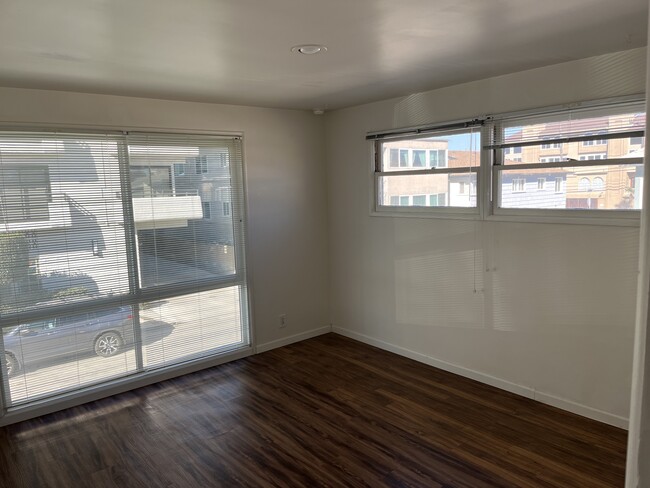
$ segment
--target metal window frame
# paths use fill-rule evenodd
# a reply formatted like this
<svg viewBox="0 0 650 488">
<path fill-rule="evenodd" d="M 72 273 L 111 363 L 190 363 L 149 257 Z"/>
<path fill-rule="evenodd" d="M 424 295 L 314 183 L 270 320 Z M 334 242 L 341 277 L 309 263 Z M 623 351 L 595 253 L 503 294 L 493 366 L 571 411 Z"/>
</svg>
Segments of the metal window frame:
<svg viewBox="0 0 650 488">
<path fill-rule="evenodd" d="M 369 182 L 372 189 L 369 196 L 369 207 L 371 216 L 464 219 L 477 219 L 489 221 L 505 221 L 535 223 L 556 223 L 619 226 L 638 226 L 640 221 L 640 211 L 636 209 L 625 210 L 551 209 L 509 209 L 498 206 L 501 198 L 499 181 L 502 171 L 518 169 L 549 169 L 563 167 L 590 167 L 604 165 L 642 164 L 644 158 L 615 158 L 600 160 L 577 160 L 543 163 L 504 164 L 504 148 L 540 145 L 549 141 L 559 144 L 589 140 L 605 140 L 632 137 L 645 137 L 645 130 L 631 130 L 608 134 L 596 134 L 520 142 L 496 144 L 504 125 L 516 119 L 521 120 L 558 116 L 565 112 L 594 110 L 608 112 L 635 107 L 645 102 L 645 94 L 633 95 L 580 102 L 477 117 L 469 120 L 462 120 L 398 129 L 371 132 L 367 134 L 372 160 Z M 380 177 L 393 176 L 466 173 L 468 169 L 428 168 L 424 170 L 382 171 L 382 157 L 381 142 L 422 138 L 430 134 L 457 132 L 473 127 L 480 127 L 481 141 L 480 164 L 470 170 L 477 173 L 477 207 L 400 207 L 380 205 Z"/>
<path fill-rule="evenodd" d="M 77 136 L 81 138 L 102 135 L 118 143 L 118 160 L 127 262 L 129 274 L 129 292 L 123 295 L 102 297 L 90 300 L 65 303 L 0 316 L 0 331 L 20 324 L 57 316 L 73 315 L 80 307 L 89 312 L 120 306 L 131 306 L 134 325 L 134 343 L 141 345 L 136 348 L 136 368 L 118 377 L 82 386 L 76 389 L 40 395 L 31 401 L 15 405 L 11 404 L 9 379 L 4 368 L 0 368 L 0 425 L 11 423 L 5 416 L 22 420 L 37 415 L 29 412 L 55 411 L 68 405 L 72 398 L 77 405 L 89 398 L 97 398 L 96 392 L 108 392 L 100 396 L 106 396 L 116 391 L 126 391 L 136 387 L 143 382 L 152 383 L 146 378 L 162 378 L 173 377 L 175 371 L 198 370 L 201 364 L 208 365 L 223 361 L 219 352 L 198 358 L 190 357 L 185 361 L 152 367 L 144 367 L 142 357 L 142 345 L 138 305 L 145 302 L 169 298 L 235 286 L 239 288 L 240 315 L 243 326 L 241 343 L 225 346 L 223 358 L 232 353 L 242 357 L 254 352 L 253 337 L 251 283 L 250 268 L 246 263 L 246 184 L 242 133 L 225 134 L 206 131 L 176 130 L 148 130 L 134 129 L 133 134 L 148 134 L 160 136 L 192 136 L 225 140 L 237 140 L 236 144 L 227 146 L 229 152 L 237 150 L 236 159 L 240 164 L 233 165 L 231 152 L 228 166 L 231 179 L 231 201 L 236 201 L 237 205 L 230 205 L 230 213 L 233 223 L 233 233 L 236 273 L 226 276 L 184 283 L 141 288 L 139 282 L 130 175 L 128 131 L 114 128 L 66 127 L 55 124 L 46 128 L 27 126 L 0 127 L 2 131 L 25 135 L 41 133 L 60 134 L 66 137 Z M 0 352 L 4 349 L 3 333 L 0 333 Z"/>
<path fill-rule="evenodd" d="M 490 211 L 487 219 L 526 222 L 585 224 L 623 226 L 639 226 L 640 210 L 636 209 L 623 210 L 609 209 L 554 209 L 532 208 L 509 208 L 501 207 L 502 189 L 501 178 L 504 171 L 513 170 L 569 168 L 643 164 L 643 158 L 616 158 L 592 160 L 570 160 L 557 162 L 505 164 L 505 149 L 512 147 L 539 146 L 551 140 L 558 143 L 567 143 L 597 140 L 608 140 L 644 136 L 644 130 L 633 130 L 607 134 L 592 134 L 584 136 L 532 140 L 528 141 L 498 144 L 485 144 L 484 149 L 492 153 L 493 161 L 490 172 L 492 197 L 490 203 Z M 517 114 L 512 118 L 502 115 L 493 118 L 491 124 L 494 129 L 494 140 L 503 140 L 504 124 L 515 118 L 524 125 L 527 118 L 532 119 L 544 115 L 552 116 L 576 110 L 575 106 L 566 107 L 542 109 L 538 112 L 532 111 Z M 615 112 L 618 107 L 622 109 L 641 102 L 642 98 L 634 96 L 602 101 L 587 102 L 577 109 L 579 111 L 586 111 L 594 107 L 606 109 Z"/>
<path fill-rule="evenodd" d="M 427 217 L 471 219 L 478 219 L 480 215 L 480 187 L 484 172 L 482 168 L 483 150 L 481 145 L 479 151 L 479 160 L 477 166 L 450 168 L 448 160 L 448 149 L 444 150 L 446 157 L 446 167 L 428 167 L 421 169 L 415 169 L 410 165 L 403 170 L 384 171 L 382 143 L 387 142 L 406 141 L 422 139 L 428 137 L 461 134 L 478 127 L 482 142 L 485 125 L 483 119 L 473 119 L 469 121 L 456 122 L 387 132 L 369 134 L 366 139 L 372 141 L 373 153 L 373 162 L 371 208 L 371 215 L 394 216 Z M 380 201 L 381 189 L 381 179 L 385 177 L 412 176 L 423 176 L 439 174 L 471 174 L 476 173 L 476 205 L 471 207 L 450 206 L 440 207 L 422 207 L 382 205 Z M 413 148 L 407 148 L 410 155 Z M 391 167 L 389 160 L 386 167 Z M 426 164 L 431 163 L 427 159 Z"/>
</svg>

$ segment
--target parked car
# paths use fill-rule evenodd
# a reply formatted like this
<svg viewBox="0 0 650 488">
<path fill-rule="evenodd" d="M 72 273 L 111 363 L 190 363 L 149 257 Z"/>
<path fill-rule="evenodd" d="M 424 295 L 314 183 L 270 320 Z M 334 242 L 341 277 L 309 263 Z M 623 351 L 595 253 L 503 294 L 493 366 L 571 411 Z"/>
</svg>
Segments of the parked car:
<svg viewBox="0 0 650 488">
<path fill-rule="evenodd" d="M 66 356 L 75 357 L 79 355 L 94 353 L 102 357 L 110 357 L 120 353 L 133 344 L 133 319 L 131 307 L 125 306 L 102 311 L 85 313 L 49 319 L 17 326 L 6 331 L 3 336 L 6 373 L 11 377 L 26 366 Z"/>
</svg>

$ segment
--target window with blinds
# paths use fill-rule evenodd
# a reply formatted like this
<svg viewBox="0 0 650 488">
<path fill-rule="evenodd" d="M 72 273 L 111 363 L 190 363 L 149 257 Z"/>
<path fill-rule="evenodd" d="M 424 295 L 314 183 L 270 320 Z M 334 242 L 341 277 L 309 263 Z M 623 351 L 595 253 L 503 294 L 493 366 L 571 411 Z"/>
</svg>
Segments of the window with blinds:
<svg viewBox="0 0 650 488">
<path fill-rule="evenodd" d="M 0 320 L 4 409 L 122 377 L 134 377 L 152 369 L 223 353 L 249 345 L 248 305 L 244 256 L 244 214 L 241 142 L 239 138 L 165 134 L 123 133 L 0 132 Z"/>
</svg>

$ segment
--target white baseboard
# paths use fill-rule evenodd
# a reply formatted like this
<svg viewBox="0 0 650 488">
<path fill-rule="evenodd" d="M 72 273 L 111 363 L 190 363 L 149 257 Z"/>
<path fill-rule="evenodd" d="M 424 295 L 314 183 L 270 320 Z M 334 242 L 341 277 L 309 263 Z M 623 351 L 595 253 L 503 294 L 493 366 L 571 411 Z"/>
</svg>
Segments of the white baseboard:
<svg viewBox="0 0 650 488">
<path fill-rule="evenodd" d="M 322 327 L 279 339 L 278 340 L 256 345 L 256 353 L 260 353 L 305 340 L 328 333 L 332 332 L 332 327 L 328 325 L 329 326 Z"/>
<path fill-rule="evenodd" d="M 514 383 L 483 373 L 437 359 L 433 357 L 382 341 L 351 330 L 339 327 L 332 327 L 332 332 L 336 333 L 431 366 L 478 381 L 485 384 L 528 398 L 595 420 L 624 429 L 628 429 L 628 419 L 562 398 L 549 394 L 537 391 L 533 388 Z"/>
</svg>

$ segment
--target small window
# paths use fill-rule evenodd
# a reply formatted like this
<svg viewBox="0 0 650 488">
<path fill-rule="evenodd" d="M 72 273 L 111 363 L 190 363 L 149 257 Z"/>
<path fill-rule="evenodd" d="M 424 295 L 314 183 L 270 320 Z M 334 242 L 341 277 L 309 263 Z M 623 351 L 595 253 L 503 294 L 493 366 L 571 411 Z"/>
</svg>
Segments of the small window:
<svg viewBox="0 0 650 488">
<path fill-rule="evenodd" d="M 399 149 L 394 148 L 390 148 L 390 167 L 395 168 L 399 167 Z"/>
<path fill-rule="evenodd" d="M 426 195 L 416 195 L 414 196 L 413 197 L 413 206 L 426 206 Z"/>
<path fill-rule="evenodd" d="M 429 195 L 429 206 L 436 207 L 444 207 L 446 206 L 447 198 L 447 194 L 445 193 L 441 193 L 437 194 Z"/>
<path fill-rule="evenodd" d="M 202 202 L 203 214 L 203 218 L 206 219 L 211 219 L 211 206 L 210 202 Z"/>
<path fill-rule="evenodd" d="M 477 205 L 477 178 L 481 157 L 481 139 L 479 127 L 466 127 L 468 128 L 434 131 L 401 139 L 380 140 L 376 142 L 376 151 L 380 156 L 375 169 L 376 194 L 377 198 L 376 207 L 378 211 L 391 206 L 393 210 L 408 211 L 408 207 L 415 207 L 411 211 L 418 212 L 453 208 L 453 213 L 476 213 Z M 400 165 L 394 164 L 397 156 Z"/>
<path fill-rule="evenodd" d="M 447 167 L 447 151 L 444 149 L 431 149 L 429 152 L 429 166 L 433 168 L 442 168 Z"/>
<path fill-rule="evenodd" d="M 582 142 L 582 145 L 586 147 L 594 146 L 607 145 L 607 140 L 605 139 L 590 139 L 592 140 L 587 140 Z M 585 135 L 600 135 L 601 133 L 598 134 L 594 134 L 588 133 Z"/>
<path fill-rule="evenodd" d="M 426 165 L 426 150 L 413 149 L 413 167 L 425 167 Z"/>
<path fill-rule="evenodd" d="M 230 216 L 231 214 L 231 203 L 229 202 L 222 202 L 222 215 L 225 216 Z"/>
<path fill-rule="evenodd" d="M 561 147 L 561 143 L 557 142 L 545 142 L 540 145 L 542 150 L 555 149 L 560 149 Z"/>
<path fill-rule="evenodd" d="M 515 192 L 525 192 L 525 184 L 526 180 L 523 178 L 514 178 L 512 181 L 512 191 Z"/>
<path fill-rule="evenodd" d="M 538 178 L 537 181 L 537 189 L 540 190 L 544 190 L 545 186 L 546 180 L 545 178 Z"/>
<path fill-rule="evenodd" d="M 583 155 L 579 156 L 579 160 L 583 161 L 590 160 L 603 160 L 607 159 L 607 154 L 603 153 L 599 153 L 597 154 L 593 154 Z"/>
<path fill-rule="evenodd" d="M 560 193 L 562 192 L 562 188 L 563 178 L 559 177 L 556 177 L 555 180 L 555 193 Z"/>
<path fill-rule="evenodd" d="M 578 190 L 584 192 L 590 191 L 591 185 L 589 178 L 583 177 L 579 179 L 578 188 Z"/>
<path fill-rule="evenodd" d="M 196 174 L 207 174 L 208 172 L 208 161 L 206 156 L 198 156 L 195 163 L 196 167 Z"/>
<path fill-rule="evenodd" d="M 630 140 L 630 145 L 634 146 L 639 145 L 644 145 L 644 137 L 631 137 Z"/>
<path fill-rule="evenodd" d="M 185 174 L 185 164 L 179 164 L 177 163 L 173 165 L 174 176 L 184 176 Z"/>
<path fill-rule="evenodd" d="M 400 167 L 408 167 L 409 163 L 408 158 L 409 153 L 408 149 L 400 149 L 399 151 L 400 163 Z"/>
<path fill-rule="evenodd" d="M 602 177 L 595 177 L 592 182 L 592 189 L 595 191 L 601 191 L 605 189 L 605 183 Z"/>
<path fill-rule="evenodd" d="M 0 223 L 13 223 L 39 221 L 49 221 L 49 204 L 52 200 L 48 167 L 26 164 L 4 164 L 0 170 L 1 189 L 0 196 Z"/>
</svg>

